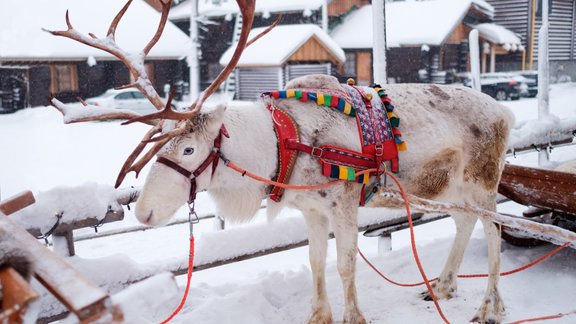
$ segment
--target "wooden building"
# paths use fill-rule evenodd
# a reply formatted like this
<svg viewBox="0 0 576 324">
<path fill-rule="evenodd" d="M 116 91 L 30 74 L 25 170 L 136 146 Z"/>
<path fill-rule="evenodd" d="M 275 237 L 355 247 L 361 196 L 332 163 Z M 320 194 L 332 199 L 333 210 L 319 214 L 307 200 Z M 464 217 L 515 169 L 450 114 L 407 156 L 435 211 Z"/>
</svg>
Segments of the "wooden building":
<svg viewBox="0 0 576 324">
<path fill-rule="evenodd" d="M 343 50 L 319 27 L 315 25 L 282 25 L 275 28 L 268 34 L 247 48 L 242 55 L 235 70 L 235 98 L 241 100 L 256 100 L 260 94 L 265 91 L 280 89 L 284 87 L 288 81 L 300 76 L 316 73 L 329 74 L 335 74 L 338 69 L 342 69 L 345 58 Z M 229 61 L 236 46 L 231 45 L 222 56 L 219 64 L 226 65 Z M 261 32 L 264 28 L 256 28 L 251 33 L 251 37 Z"/>
<path fill-rule="evenodd" d="M 484 58 L 482 70 L 487 71 L 494 70 L 497 56 L 514 51 L 523 51 L 519 38 L 511 32 L 500 26 L 493 28 L 485 24 L 490 24 L 493 16 L 493 8 L 483 1 L 469 0 L 432 0 L 428 1 L 403 1 L 386 3 L 387 72 L 389 82 L 423 82 L 450 83 L 454 74 L 468 70 L 468 61 L 469 53 L 468 34 L 473 27 L 483 25 L 487 34 L 480 33 Z M 364 6 L 348 15 L 339 26 L 331 32 L 332 37 L 346 51 L 346 61 L 343 79 L 350 77 L 356 78 L 359 84 L 368 84 L 372 81 L 372 6 Z M 496 29 L 501 33 L 487 33 Z"/>
<path fill-rule="evenodd" d="M 131 77 L 127 69 L 119 60 L 107 53 L 66 38 L 53 36 L 41 29 L 60 30 L 67 29 L 64 14 L 69 10 L 71 23 L 79 31 L 86 34 L 91 32 L 102 38 L 111 21 L 125 3 L 114 0 L 100 0 L 96 6 L 88 6 L 83 2 L 72 0 L 56 0 L 45 4 L 36 2 L 33 11 L 25 1 L 7 0 L 0 11 L 0 30 L 11 32 L 0 33 L 0 106 L 4 112 L 30 106 L 46 105 L 51 94 L 55 95 L 64 102 L 75 101 L 77 97 L 85 98 L 98 95 L 108 89 L 131 82 Z M 187 68 L 184 56 L 190 48 L 189 38 L 172 23 L 168 23 L 160 40 L 149 54 L 145 67 L 157 90 L 161 91 L 166 82 L 182 80 L 187 72 Z M 159 13 L 142 1 L 134 1 L 118 27 L 116 40 L 120 46 L 129 53 L 138 53 L 145 47 L 154 33 L 160 17 Z M 151 22 L 143 25 L 142 21 Z"/>
<path fill-rule="evenodd" d="M 526 55 L 525 59 L 520 55 L 510 55 L 496 63 L 501 69 L 506 70 L 537 69 L 538 51 L 538 32 L 543 22 L 537 6 L 538 0 L 533 8 L 533 0 L 485 0 L 495 8 L 494 22 L 506 27 L 519 35 L 526 50 Z M 569 76 L 576 80 L 576 0 L 549 0 L 549 20 L 550 24 L 549 35 L 549 58 L 551 75 L 559 79 L 563 76 Z"/>
</svg>

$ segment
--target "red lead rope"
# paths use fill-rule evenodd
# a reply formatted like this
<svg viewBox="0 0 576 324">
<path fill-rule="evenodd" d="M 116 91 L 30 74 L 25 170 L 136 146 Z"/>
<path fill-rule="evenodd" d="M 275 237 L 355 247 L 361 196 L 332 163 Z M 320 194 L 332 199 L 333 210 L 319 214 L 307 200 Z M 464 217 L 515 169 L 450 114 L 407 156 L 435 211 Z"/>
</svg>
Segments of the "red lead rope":
<svg viewBox="0 0 576 324">
<path fill-rule="evenodd" d="M 174 311 L 168 318 L 160 323 L 163 324 L 170 322 L 181 310 L 185 304 L 188 295 L 193 271 L 194 251 L 194 237 L 192 233 L 190 233 L 190 245 L 189 250 L 190 248 L 188 264 L 187 282 L 183 297 L 179 305 Z"/>
</svg>

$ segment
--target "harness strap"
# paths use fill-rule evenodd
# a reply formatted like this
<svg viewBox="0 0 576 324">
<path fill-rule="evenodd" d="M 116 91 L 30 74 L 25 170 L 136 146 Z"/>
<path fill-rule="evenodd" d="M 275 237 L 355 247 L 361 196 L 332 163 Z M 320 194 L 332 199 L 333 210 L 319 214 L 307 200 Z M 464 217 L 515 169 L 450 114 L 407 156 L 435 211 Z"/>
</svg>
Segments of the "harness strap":
<svg viewBox="0 0 576 324">
<path fill-rule="evenodd" d="M 196 191 L 197 187 L 196 178 L 212 164 L 212 177 L 218 165 L 218 161 L 221 156 L 220 150 L 222 142 L 222 136 L 229 137 L 228 133 L 224 125 L 222 125 L 218 135 L 215 139 L 212 151 L 208 156 L 195 171 L 191 172 L 172 161 L 166 158 L 161 156 L 157 158 L 156 162 L 163 164 L 184 176 L 190 180 L 190 190 L 188 203 L 192 204 L 196 197 Z"/>
<path fill-rule="evenodd" d="M 295 150 L 307 153 L 315 157 L 333 161 L 341 162 L 356 168 L 362 169 L 373 168 L 377 168 L 376 162 L 372 155 L 363 154 L 358 152 L 345 151 L 341 148 L 337 149 L 333 149 L 328 146 L 317 147 L 309 146 L 293 139 L 285 139 L 285 147 L 289 149 Z"/>
</svg>

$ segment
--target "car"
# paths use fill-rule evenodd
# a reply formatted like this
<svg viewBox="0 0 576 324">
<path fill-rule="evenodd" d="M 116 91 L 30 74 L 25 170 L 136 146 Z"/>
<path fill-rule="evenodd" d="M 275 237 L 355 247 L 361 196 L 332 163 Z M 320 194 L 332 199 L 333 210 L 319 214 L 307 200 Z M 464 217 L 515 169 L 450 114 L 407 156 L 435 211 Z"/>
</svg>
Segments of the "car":
<svg viewBox="0 0 576 324">
<path fill-rule="evenodd" d="M 491 96 L 497 100 L 517 100 L 522 96 L 526 96 L 528 93 L 527 79 L 518 75 L 514 75 L 510 73 L 500 73 L 487 73 L 481 74 L 480 78 L 481 90 L 482 92 Z M 470 78 L 466 78 L 463 83 L 466 86 L 471 87 L 472 82 Z"/>
<path fill-rule="evenodd" d="M 146 114 L 153 113 L 157 111 L 150 101 L 149 101 L 138 89 L 109 89 L 99 96 L 86 99 L 86 103 L 105 108 L 124 109 L 130 110 L 142 114 Z M 176 106 L 172 103 L 173 108 Z"/>
<path fill-rule="evenodd" d="M 536 71 L 516 71 L 511 73 L 517 75 L 524 77 L 526 79 L 527 87 L 527 92 L 526 97 L 536 97 L 538 93 L 538 72 Z"/>
</svg>

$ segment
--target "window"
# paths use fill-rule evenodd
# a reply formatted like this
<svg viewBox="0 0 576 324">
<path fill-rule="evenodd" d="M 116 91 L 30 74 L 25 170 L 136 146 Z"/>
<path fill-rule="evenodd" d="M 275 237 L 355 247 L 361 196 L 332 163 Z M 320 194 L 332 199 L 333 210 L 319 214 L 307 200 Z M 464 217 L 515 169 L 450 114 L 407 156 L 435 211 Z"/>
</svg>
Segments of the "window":
<svg viewBox="0 0 576 324">
<path fill-rule="evenodd" d="M 346 61 L 344 65 L 344 75 L 347 77 L 356 77 L 357 72 L 356 69 L 356 53 L 347 52 L 345 53 Z"/>
<path fill-rule="evenodd" d="M 121 93 L 116 96 L 115 99 L 120 100 L 130 100 L 134 99 L 132 92 L 124 92 L 126 93 Z"/>
<path fill-rule="evenodd" d="M 139 99 L 146 99 L 146 97 L 140 92 L 134 92 L 132 93 L 134 98 Z"/>
<path fill-rule="evenodd" d="M 68 91 L 78 91 L 78 83 L 77 66 L 73 64 L 61 64 L 57 65 L 50 65 L 51 77 L 51 81 L 50 90 L 52 93 L 56 93 Z"/>
</svg>

